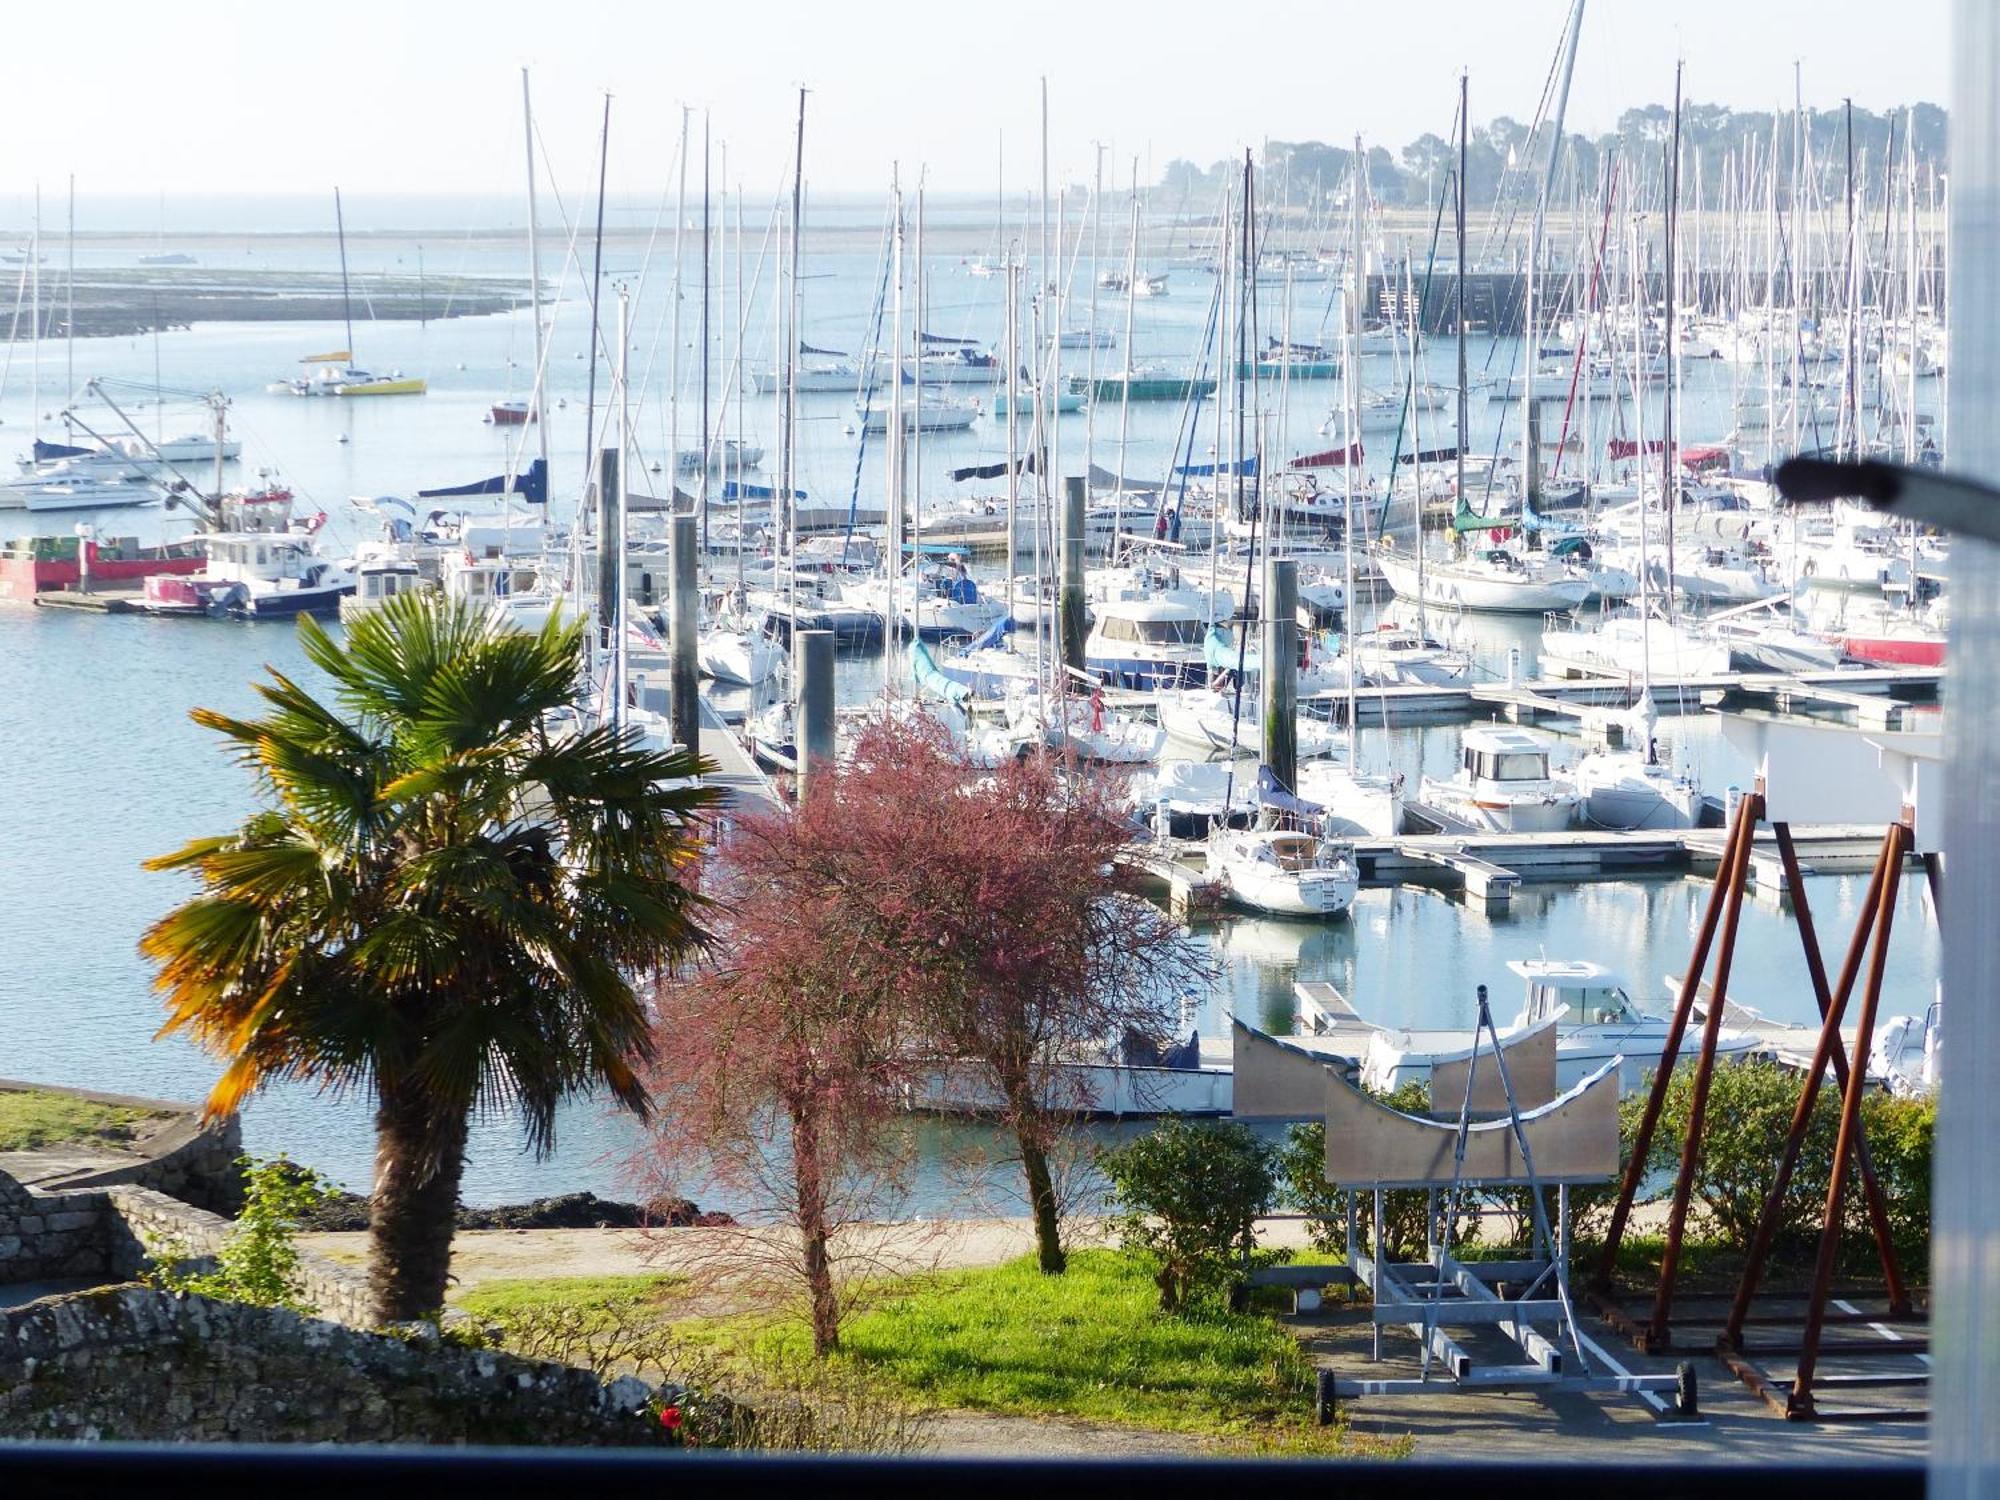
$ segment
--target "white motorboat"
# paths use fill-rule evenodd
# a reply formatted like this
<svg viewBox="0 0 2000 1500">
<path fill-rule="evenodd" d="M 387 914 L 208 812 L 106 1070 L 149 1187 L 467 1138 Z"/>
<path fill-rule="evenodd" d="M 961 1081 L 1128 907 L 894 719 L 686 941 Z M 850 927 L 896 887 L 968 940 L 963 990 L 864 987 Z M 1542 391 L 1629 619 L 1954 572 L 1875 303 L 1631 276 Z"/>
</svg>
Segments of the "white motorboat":
<svg viewBox="0 0 2000 1500">
<path fill-rule="evenodd" d="M 1280 829 L 1218 829 L 1209 835 L 1205 868 L 1233 903 L 1266 914 L 1292 916 L 1331 916 L 1347 912 L 1359 890 L 1359 878 L 1351 847 L 1312 833 Z"/>
<path fill-rule="evenodd" d="M 65 475 L 8 486 L 0 496 L 0 505 L 13 504 L 32 512 L 110 509 L 157 504 L 164 498 L 159 487 L 81 475 Z"/>
<path fill-rule="evenodd" d="M 1421 570 L 1414 556 L 1386 545 L 1375 549 L 1375 561 L 1397 596 L 1437 607 L 1504 613 L 1547 613 L 1577 608 L 1592 592 L 1593 582 L 1589 570 L 1541 557 L 1527 558 L 1503 548 L 1488 548 L 1451 560 L 1425 558 Z"/>
<path fill-rule="evenodd" d="M 1527 983 L 1523 1008 L 1503 1035 L 1509 1037 L 1550 1024 L 1556 1029 L 1557 1089 L 1566 1090 L 1614 1059 L 1621 1059 L 1619 1074 L 1621 1091 L 1640 1089 L 1657 1069 L 1666 1049 L 1671 1021 L 1638 1008 L 1616 974 L 1591 961 L 1509 960 L 1507 967 Z M 1372 1036 L 1360 1072 L 1365 1085 L 1386 1090 L 1414 1081 L 1428 1081 L 1433 1063 L 1466 1057 L 1475 1041 L 1472 1031 L 1385 1028 Z M 1742 1057 L 1764 1051 L 1764 1043 L 1750 1032 L 1724 1026 L 1717 1035 L 1717 1057 Z M 1681 1045 L 1688 1046 L 1696 1036 L 1692 1027 Z"/>
<path fill-rule="evenodd" d="M 1513 727 L 1474 725 L 1462 732 L 1462 765 L 1452 778 L 1422 778 L 1423 802 L 1468 825 L 1500 832 L 1553 832 L 1568 829 L 1574 821 L 1581 799 L 1570 776 L 1550 770 L 1550 745 L 1533 733 Z"/>
<path fill-rule="evenodd" d="M 1085 641 L 1085 669 L 1110 686 L 1151 690 L 1206 682 L 1208 671 L 1204 649 L 1208 627 L 1201 611 L 1184 600 L 1156 597 L 1106 599 L 1095 605 L 1095 622 Z"/>
<path fill-rule="evenodd" d="M 765 451 L 761 446 L 730 438 L 708 448 L 681 451 L 676 456 L 676 472 L 683 475 L 700 474 L 705 467 L 710 473 L 733 474 L 758 468 L 764 460 Z"/>
<path fill-rule="evenodd" d="M 345 624 L 379 608 L 390 599 L 405 593 L 417 592 L 428 586 L 416 562 L 397 556 L 375 558 L 358 564 L 355 569 L 356 586 L 354 592 L 340 598 L 338 605 L 339 618 Z"/>
</svg>

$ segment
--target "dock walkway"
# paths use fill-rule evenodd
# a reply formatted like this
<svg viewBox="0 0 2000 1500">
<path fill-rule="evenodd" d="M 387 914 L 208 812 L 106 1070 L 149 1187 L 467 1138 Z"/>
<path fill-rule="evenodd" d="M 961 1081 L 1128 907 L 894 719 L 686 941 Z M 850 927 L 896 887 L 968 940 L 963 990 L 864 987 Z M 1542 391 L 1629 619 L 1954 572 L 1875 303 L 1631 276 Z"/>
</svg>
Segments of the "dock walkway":
<svg viewBox="0 0 2000 1500">
<path fill-rule="evenodd" d="M 701 704 L 699 735 L 699 753 L 717 767 L 716 772 L 703 778 L 706 785 L 723 787 L 729 794 L 731 805 L 763 811 L 782 809 L 786 804 L 775 782 L 757 763 L 748 749 L 725 724 L 712 706 L 704 700 Z"/>
</svg>

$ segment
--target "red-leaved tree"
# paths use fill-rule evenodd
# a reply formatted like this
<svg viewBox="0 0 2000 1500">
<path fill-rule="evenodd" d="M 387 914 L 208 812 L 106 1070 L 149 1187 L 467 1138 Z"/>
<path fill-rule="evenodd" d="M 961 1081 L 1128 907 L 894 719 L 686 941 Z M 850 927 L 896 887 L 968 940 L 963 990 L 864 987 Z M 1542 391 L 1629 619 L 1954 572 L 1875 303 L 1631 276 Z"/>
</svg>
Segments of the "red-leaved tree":
<svg viewBox="0 0 2000 1500">
<path fill-rule="evenodd" d="M 933 1051 L 933 1069 L 919 1087 L 948 1086 L 997 1115 L 1015 1138 L 1034 1221 L 1040 1265 L 1049 1274 L 1065 1269 L 1054 1149 L 1075 1118 L 1102 1102 L 1092 1092 L 1104 1079 L 1075 1065 L 1114 1058 L 1133 1039 L 1153 1048 L 1169 1039 L 1184 990 L 1211 977 L 1210 963 L 1165 913 L 1123 890 L 1116 857 L 1132 836 L 1118 781 L 1045 756 L 1027 756 L 990 772 L 973 770 L 933 721 L 883 718 L 863 730 L 842 796 L 845 902 L 885 945 L 874 957 Z"/>
</svg>

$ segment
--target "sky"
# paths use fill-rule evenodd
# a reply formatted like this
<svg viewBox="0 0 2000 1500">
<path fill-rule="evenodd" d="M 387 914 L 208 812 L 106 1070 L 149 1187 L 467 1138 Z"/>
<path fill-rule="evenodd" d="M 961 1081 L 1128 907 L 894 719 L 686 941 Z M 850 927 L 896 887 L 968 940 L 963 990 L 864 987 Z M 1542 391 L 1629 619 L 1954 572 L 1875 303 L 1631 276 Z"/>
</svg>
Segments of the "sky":
<svg viewBox="0 0 2000 1500">
<path fill-rule="evenodd" d="M 787 169 L 799 85 L 809 89 L 805 177 L 816 193 L 876 192 L 895 169 L 945 190 L 990 192 L 1000 172 L 1018 190 L 1037 173 L 1039 86 L 1048 79 L 1052 179 L 1087 182 L 1099 142 L 1111 178 L 1152 180 L 1174 156 L 1206 164 L 1268 139 L 1365 140 L 1395 149 L 1424 131 L 1449 132 L 1459 70 L 1469 69 L 1472 119 L 1532 118 L 1569 0 L 1428 0 L 1420 7 L 1346 0 L 1152 1 L 942 0 L 529 0 L 343 0 L 333 7 L 254 0 L 99 0 L 87 6 L 17 5 L 5 26 L 13 67 L 0 94 L 0 196 L 17 205 L 37 180 L 47 195 L 75 173 L 79 194 L 319 193 L 334 184 L 370 193 L 519 193 L 523 176 L 520 68 L 531 67 L 537 122 L 555 189 L 576 196 L 593 190 L 602 94 L 613 94 L 609 180 L 614 192 L 659 192 L 671 175 L 683 104 L 708 113 L 713 141 L 729 146 L 728 180 L 768 193 Z M 1808 102 L 1830 107 L 1846 95 L 1870 108 L 1946 99 L 1949 0 L 1589 0 L 1571 100 L 1570 128 L 1596 133 L 1631 105 L 1670 100 L 1675 59 L 1685 61 L 1687 97 L 1749 109 L 1789 105 L 1798 60 Z"/>
</svg>

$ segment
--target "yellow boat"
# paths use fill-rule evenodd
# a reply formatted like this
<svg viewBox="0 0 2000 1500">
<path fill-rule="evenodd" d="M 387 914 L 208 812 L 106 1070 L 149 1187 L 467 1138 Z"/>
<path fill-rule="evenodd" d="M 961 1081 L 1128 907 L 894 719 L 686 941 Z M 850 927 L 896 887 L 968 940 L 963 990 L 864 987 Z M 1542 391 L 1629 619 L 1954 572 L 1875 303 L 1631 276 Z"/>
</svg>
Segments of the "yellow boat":
<svg viewBox="0 0 2000 1500">
<path fill-rule="evenodd" d="M 427 381 L 423 378 L 371 378 L 353 383 L 338 383 L 333 386 L 333 394 L 344 397 L 420 395 L 427 391 Z"/>
</svg>

